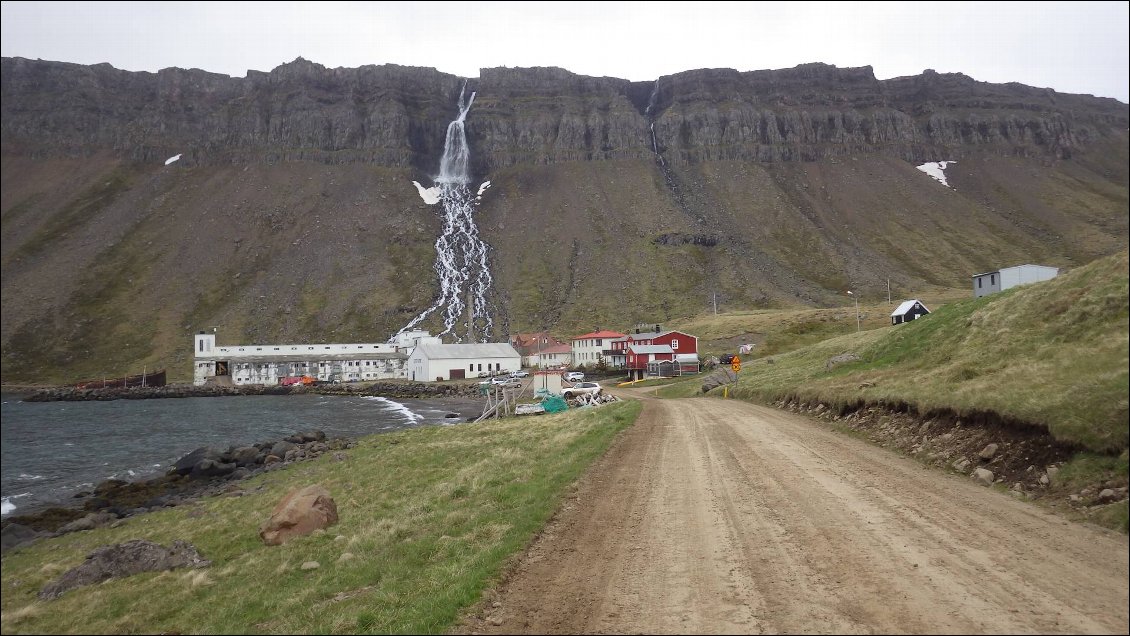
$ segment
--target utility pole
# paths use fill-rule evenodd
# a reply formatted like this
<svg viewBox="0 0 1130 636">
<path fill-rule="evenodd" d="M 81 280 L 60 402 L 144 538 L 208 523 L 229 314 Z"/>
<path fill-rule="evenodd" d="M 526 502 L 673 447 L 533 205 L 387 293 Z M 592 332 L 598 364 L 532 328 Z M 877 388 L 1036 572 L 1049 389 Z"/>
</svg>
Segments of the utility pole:
<svg viewBox="0 0 1130 636">
<path fill-rule="evenodd" d="M 857 327 L 857 333 L 861 331 L 860 321 L 860 317 L 858 303 L 858 296 L 849 290 L 847 294 L 852 296 L 855 300 L 855 308 Z"/>
<path fill-rule="evenodd" d="M 889 276 L 887 279 L 888 303 L 889 307 L 892 303 L 890 281 Z"/>
<path fill-rule="evenodd" d="M 718 312 L 717 309 L 717 295 L 716 291 L 714 292 L 713 293 L 713 308 L 714 314 L 716 317 Z"/>
</svg>

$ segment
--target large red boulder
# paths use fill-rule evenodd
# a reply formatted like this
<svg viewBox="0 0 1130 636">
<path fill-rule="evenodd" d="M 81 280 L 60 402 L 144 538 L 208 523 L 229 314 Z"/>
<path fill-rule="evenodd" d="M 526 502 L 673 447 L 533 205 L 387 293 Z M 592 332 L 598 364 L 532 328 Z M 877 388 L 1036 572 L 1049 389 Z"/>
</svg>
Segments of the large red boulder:
<svg viewBox="0 0 1130 636">
<path fill-rule="evenodd" d="M 337 523 L 338 519 L 336 504 L 327 490 L 316 484 L 290 492 L 275 507 L 269 519 L 261 525 L 259 535 L 266 545 L 280 545 L 294 537 L 307 535 L 318 529 L 327 527 Z"/>
</svg>

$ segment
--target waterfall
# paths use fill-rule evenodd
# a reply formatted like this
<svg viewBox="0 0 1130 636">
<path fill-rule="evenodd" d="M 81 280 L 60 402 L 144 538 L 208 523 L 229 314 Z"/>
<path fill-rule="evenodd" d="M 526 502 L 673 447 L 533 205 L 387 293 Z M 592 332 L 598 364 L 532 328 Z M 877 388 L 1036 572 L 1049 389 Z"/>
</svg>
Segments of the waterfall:
<svg viewBox="0 0 1130 636">
<path fill-rule="evenodd" d="M 653 148 L 653 152 L 657 158 L 657 162 L 666 175 L 666 164 L 659 149 L 655 133 L 655 117 L 651 114 L 656 104 L 659 88 L 659 82 L 658 78 L 655 82 L 648 104 L 645 110 L 645 116 L 649 122 L 649 127 Z"/>
<path fill-rule="evenodd" d="M 488 261 L 489 246 L 481 239 L 473 214 L 478 201 L 489 182 L 484 183 L 476 193 L 468 187 L 470 181 L 469 168 L 470 153 L 466 138 L 465 119 L 474 101 L 475 93 L 464 103 L 465 81 L 458 100 L 458 117 L 448 125 L 438 176 L 434 178 L 435 186 L 429 190 L 416 185 L 427 203 L 430 196 L 437 198 L 443 210 L 443 227 L 435 243 L 436 259 L 433 267 L 440 285 L 439 299 L 402 328 L 398 334 L 415 327 L 437 311 L 442 310 L 443 329 L 438 335 L 452 335 L 457 341 L 478 339 L 485 342 L 493 330 L 493 320 L 489 311 L 488 297 L 493 283 Z M 463 333 L 456 329 L 465 318 Z"/>
<path fill-rule="evenodd" d="M 464 121 L 475 97 L 475 92 L 471 93 L 470 98 L 464 106 L 465 82 L 460 94 L 458 103 L 459 113 L 457 118 L 448 125 L 443 154 L 441 159 L 439 176 L 435 179 L 437 183 L 444 184 L 458 183 L 465 184 L 469 183 L 468 165 L 470 152 L 467 144 Z"/>
<path fill-rule="evenodd" d="M 685 204 L 681 199 L 678 183 L 668 167 L 658 144 L 655 129 L 655 122 L 658 116 L 655 112 L 660 88 L 659 81 L 657 78 L 644 113 L 649 123 L 649 129 L 656 163 L 664 177 L 666 183 L 679 200 L 680 207 L 685 208 Z"/>
<path fill-rule="evenodd" d="M 672 193 L 674 201 L 683 213 L 700 224 L 705 222 L 702 216 L 692 211 L 680 187 L 678 178 L 667 164 L 663 155 L 663 149 L 659 146 L 655 128 L 655 124 L 660 114 L 657 107 L 661 82 L 657 79 L 654 85 L 644 114 L 649 124 L 649 128 L 656 165 L 660 170 L 666 185 Z"/>
</svg>

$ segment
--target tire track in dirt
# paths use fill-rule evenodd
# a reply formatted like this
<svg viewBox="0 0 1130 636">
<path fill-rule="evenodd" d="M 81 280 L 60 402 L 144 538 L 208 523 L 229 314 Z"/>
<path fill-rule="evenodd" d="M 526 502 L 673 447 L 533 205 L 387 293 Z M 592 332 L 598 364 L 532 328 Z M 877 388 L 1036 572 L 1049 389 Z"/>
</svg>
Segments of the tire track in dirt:
<svg viewBox="0 0 1130 636">
<path fill-rule="evenodd" d="M 566 504 L 477 614 L 466 619 L 456 631 L 487 633 L 987 633 L 1126 633 L 1130 624 L 1130 557 L 1126 536 L 1065 520 L 1024 502 L 828 429 L 803 416 L 741 402 L 712 399 L 646 400 L 639 420 L 582 479 Z"/>
</svg>

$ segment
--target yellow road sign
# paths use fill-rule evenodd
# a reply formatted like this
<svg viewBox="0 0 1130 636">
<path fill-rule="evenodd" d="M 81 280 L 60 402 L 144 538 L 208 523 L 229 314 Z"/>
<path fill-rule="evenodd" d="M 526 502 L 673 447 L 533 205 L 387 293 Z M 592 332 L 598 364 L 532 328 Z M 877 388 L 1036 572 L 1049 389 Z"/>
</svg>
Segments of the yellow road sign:
<svg viewBox="0 0 1130 636">
<path fill-rule="evenodd" d="M 732 370 L 735 372 L 740 372 L 741 368 L 741 362 L 739 356 L 734 356 L 731 363 Z"/>
</svg>

